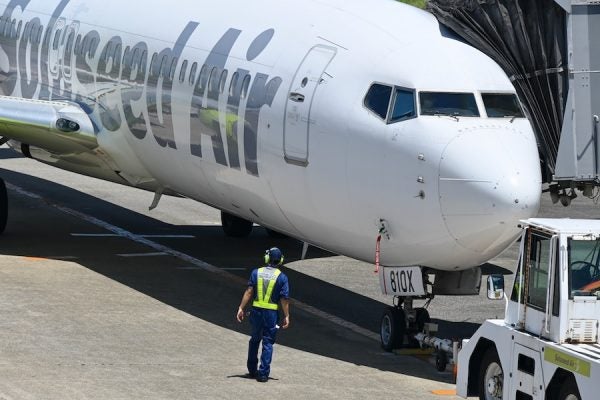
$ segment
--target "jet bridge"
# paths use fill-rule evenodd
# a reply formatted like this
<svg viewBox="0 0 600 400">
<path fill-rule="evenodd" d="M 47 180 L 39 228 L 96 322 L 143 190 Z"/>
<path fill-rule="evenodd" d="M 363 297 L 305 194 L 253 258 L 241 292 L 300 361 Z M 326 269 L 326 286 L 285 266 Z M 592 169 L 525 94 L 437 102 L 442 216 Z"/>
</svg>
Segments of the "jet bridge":
<svg viewBox="0 0 600 400">
<path fill-rule="evenodd" d="M 445 25 L 467 42 L 493 58 L 505 71 L 515 86 L 537 136 L 544 181 L 548 183 L 553 200 L 568 206 L 578 190 L 588 197 L 600 197 L 600 146 L 598 134 L 600 115 L 600 0 L 429 0 L 427 8 Z"/>
</svg>

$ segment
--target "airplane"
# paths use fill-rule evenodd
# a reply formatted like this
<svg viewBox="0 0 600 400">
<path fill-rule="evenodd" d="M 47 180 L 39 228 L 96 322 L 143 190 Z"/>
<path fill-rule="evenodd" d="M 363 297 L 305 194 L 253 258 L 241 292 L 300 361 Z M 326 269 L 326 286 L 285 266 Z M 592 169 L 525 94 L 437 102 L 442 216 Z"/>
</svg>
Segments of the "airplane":
<svg viewBox="0 0 600 400">
<path fill-rule="evenodd" d="M 458 39 L 427 12 L 392 0 L 222 0 L 216 3 L 200 0 L 146 0 L 143 5 L 112 0 L 0 0 L 0 137 L 22 155 L 69 171 L 155 192 L 152 209 L 164 194 L 184 196 L 219 209 L 225 234 L 242 238 L 250 234 L 254 223 L 312 245 L 357 259 L 373 263 L 377 238 L 383 236 L 378 254 L 382 266 L 417 268 L 421 274 L 436 274 L 435 282 L 425 295 L 478 291 L 481 276 L 463 280 L 464 274 L 496 256 L 518 237 L 518 221 L 537 215 L 541 194 L 541 176 L 535 136 L 507 76 L 491 59 Z M 410 290 L 395 294 L 404 300 L 404 312 L 415 320 L 410 300 L 418 296 Z M 2 182 L 0 213 L 7 214 L 7 193 Z"/>
</svg>

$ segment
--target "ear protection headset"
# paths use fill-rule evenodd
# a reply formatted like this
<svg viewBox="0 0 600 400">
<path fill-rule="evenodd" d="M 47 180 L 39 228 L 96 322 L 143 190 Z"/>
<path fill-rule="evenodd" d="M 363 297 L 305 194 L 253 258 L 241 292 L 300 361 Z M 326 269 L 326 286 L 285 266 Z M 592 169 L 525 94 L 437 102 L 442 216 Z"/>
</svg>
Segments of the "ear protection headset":
<svg viewBox="0 0 600 400">
<path fill-rule="evenodd" d="M 279 249 L 274 247 L 265 251 L 264 260 L 265 264 L 268 265 L 272 264 L 272 260 L 274 262 L 273 264 L 278 266 L 282 265 L 284 261 L 284 257 L 280 250 Z M 278 262 L 275 260 L 277 260 L 277 256 L 280 256 Z"/>
</svg>

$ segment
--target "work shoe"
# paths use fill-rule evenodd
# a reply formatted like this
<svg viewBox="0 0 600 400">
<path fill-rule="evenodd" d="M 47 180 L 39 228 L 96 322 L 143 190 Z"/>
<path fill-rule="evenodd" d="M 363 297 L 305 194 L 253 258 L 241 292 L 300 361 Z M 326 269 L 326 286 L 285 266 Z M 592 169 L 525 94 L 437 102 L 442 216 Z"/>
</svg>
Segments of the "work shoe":
<svg viewBox="0 0 600 400">
<path fill-rule="evenodd" d="M 267 382 L 269 378 L 266 376 L 262 376 L 258 375 L 256 379 L 257 381 L 262 383 Z"/>
<path fill-rule="evenodd" d="M 257 373 L 255 372 L 249 372 L 245 374 L 244 377 L 249 379 L 253 379 L 257 378 Z"/>
</svg>

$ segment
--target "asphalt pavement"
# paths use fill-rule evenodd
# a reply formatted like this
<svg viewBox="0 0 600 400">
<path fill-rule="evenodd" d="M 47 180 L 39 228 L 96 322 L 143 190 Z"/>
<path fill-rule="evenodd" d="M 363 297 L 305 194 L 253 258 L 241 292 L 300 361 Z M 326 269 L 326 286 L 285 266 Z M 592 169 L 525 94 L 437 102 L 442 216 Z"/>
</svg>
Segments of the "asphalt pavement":
<svg viewBox="0 0 600 400">
<path fill-rule="evenodd" d="M 218 211 L 188 199 L 165 197 L 156 210 L 148 211 L 154 194 L 61 171 L 34 161 L 18 157 L 10 149 L 0 148 L 0 176 L 8 183 L 10 211 L 7 229 L 0 242 L 0 399 L 226 399 L 261 396 L 295 398 L 381 398 L 424 399 L 454 398 L 451 372 L 439 372 L 425 359 L 386 353 L 380 349 L 377 334 L 381 312 L 390 300 L 381 295 L 372 265 L 310 247 L 306 259 L 300 260 L 302 244 L 290 238 L 272 238 L 258 226 L 248 239 L 226 238 L 221 231 Z M 249 324 L 235 322 L 235 314 L 250 271 L 260 263 L 264 250 L 276 245 L 284 251 L 293 300 L 291 328 L 279 333 L 272 369 L 272 380 L 263 384 L 244 378 Z M 474 331 L 484 319 L 503 316 L 504 302 L 489 302 L 482 293 L 479 297 L 436 297 L 428 310 L 446 337 L 465 337 Z M 600 217 L 599 207 L 591 200 L 576 199 L 570 208 L 554 205 L 545 196 L 541 216 Z M 491 263 L 498 265 L 485 270 L 512 274 L 516 260 L 515 245 Z"/>
</svg>

